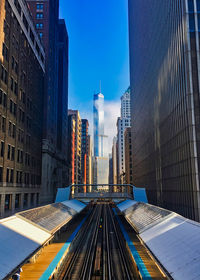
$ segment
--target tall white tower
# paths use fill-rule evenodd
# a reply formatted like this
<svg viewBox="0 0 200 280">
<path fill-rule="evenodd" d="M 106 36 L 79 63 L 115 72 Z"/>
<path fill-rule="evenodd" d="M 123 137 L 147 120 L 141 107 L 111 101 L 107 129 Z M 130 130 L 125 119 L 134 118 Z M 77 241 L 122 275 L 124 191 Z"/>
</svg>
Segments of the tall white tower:
<svg viewBox="0 0 200 280">
<path fill-rule="evenodd" d="M 108 163 L 109 163 L 107 147 L 107 141 L 108 137 L 104 134 L 104 96 L 101 92 L 97 94 L 94 94 L 93 103 L 93 116 L 94 144 L 94 149 L 93 170 L 93 180 L 95 184 L 108 184 L 108 177 L 109 167 Z"/>
</svg>

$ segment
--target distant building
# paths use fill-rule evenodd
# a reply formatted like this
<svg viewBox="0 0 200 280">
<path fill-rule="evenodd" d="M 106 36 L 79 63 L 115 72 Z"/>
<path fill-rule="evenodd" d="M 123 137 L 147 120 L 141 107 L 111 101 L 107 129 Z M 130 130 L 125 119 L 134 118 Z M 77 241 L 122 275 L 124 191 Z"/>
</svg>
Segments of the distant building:
<svg viewBox="0 0 200 280">
<path fill-rule="evenodd" d="M 108 184 L 109 170 L 109 159 L 106 157 L 95 157 L 94 160 L 94 168 L 95 172 L 94 173 L 94 180 L 95 184 Z M 104 186 L 103 188 L 100 189 L 104 189 Z M 105 187 L 106 189 L 108 188 L 106 187 Z"/>
<path fill-rule="evenodd" d="M 126 170 L 125 177 L 125 183 L 133 185 L 133 166 L 132 149 L 131 128 L 129 127 L 125 129 L 124 137 L 125 143 L 125 166 Z M 132 190 L 131 191 L 132 193 Z"/>
<path fill-rule="evenodd" d="M 104 184 L 108 184 L 109 165 L 107 141 L 108 141 L 108 137 L 104 134 L 104 95 L 101 93 L 97 93 L 99 94 L 94 94 L 93 113 L 94 123 L 93 121 L 94 127 L 93 126 L 94 132 L 94 149 L 93 170 L 93 180 L 94 184 L 98 184 L 100 182 L 104 182 Z M 104 162 L 105 164 L 104 169 L 103 166 Z"/>
<path fill-rule="evenodd" d="M 70 185 L 74 184 L 75 180 L 75 144 L 76 122 L 73 115 L 69 115 L 68 118 L 68 152 L 67 156 L 68 164 L 68 185 Z"/>
<path fill-rule="evenodd" d="M 75 146 L 74 167 L 74 184 L 82 184 L 82 178 L 81 159 L 81 120 L 80 115 L 78 110 L 68 110 L 68 116 L 74 120 L 75 122 Z"/>
<path fill-rule="evenodd" d="M 130 65 L 131 101 L 132 119 L 135 123 L 132 127 L 133 160 L 134 186 L 146 188 L 149 203 L 158 205 L 169 209 L 196 221 L 200 221 L 200 102 L 200 81 L 199 52 L 200 44 L 199 37 L 200 23 L 199 18 L 200 2 L 191 0 L 182 1 L 178 0 L 168 1 L 159 0 L 141 1 L 129 0 L 129 29 Z"/>
<path fill-rule="evenodd" d="M 112 153 L 112 159 L 113 163 L 112 161 L 113 170 L 112 175 L 113 173 L 113 184 L 117 184 L 117 137 L 115 137 L 113 138 Z"/>
<path fill-rule="evenodd" d="M 86 183 L 88 184 L 92 184 L 92 148 L 91 137 L 89 134 L 87 137 L 87 157 L 86 172 Z M 90 190 L 90 189 L 91 188 L 87 189 Z"/>
<path fill-rule="evenodd" d="M 89 180 L 89 161 L 88 146 L 88 142 L 89 140 L 88 135 L 89 123 L 87 119 L 82 119 L 81 122 L 82 122 L 81 127 L 81 161 L 82 179 L 82 184 L 86 184 Z M 86 187 L 84 190 L 86 191 Z"/>
<path fill-rule="evenodd" d="M 128 88 L 126 92 L 122 95 L 121 100 L 121 117 L 118 118 L 117 123 L 117 132 L 118 152 L 118 183 L 123 183 L 125 180 L 125 152 L 124 137 L 124 133 L 126 128 L 131 126 L 130 106 L 130 88 Z"/>
<path fill-rule="evenodd" d="M 94 119 L 93 123 L 94 125 L 93 130 L 94 128 L 94 156 L 105 156 L 103 155 L 104 147 L 104 95 L 101 93 L 97 94 L 94 94 L 93 107 L 93 115 Z"/>
<path fill-rule="evenodd" d="M 45 58 L 44 50 L 33 23 L 26 2 L 20 1 L 2 0 L 0 6 L 0 105 L 0 216 L 3 217 L 27 208 L 34 207 L 40 203 L 41 183 L 42 149 L 42 126 L 44 86 Z"/>
<path fill-rule="evenodd" d="M 112 154 L 109 154 L 109 184 L 113 184 L 113 163 Z"/>
</svg>

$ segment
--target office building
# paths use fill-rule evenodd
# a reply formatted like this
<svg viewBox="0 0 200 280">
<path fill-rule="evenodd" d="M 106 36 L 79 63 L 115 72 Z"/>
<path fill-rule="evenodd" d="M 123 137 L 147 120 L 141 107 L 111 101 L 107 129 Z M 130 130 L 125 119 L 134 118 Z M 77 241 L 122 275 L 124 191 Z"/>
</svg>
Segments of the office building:
<svg viewBox="0 0 200 280">
<path fill-rule="evenodd" d="M 68 168 L 69 168 L 67 159 L 68 149 L 68 35 L 64 19 L 60 19 L 58 27 L 58 42 L 57 46 L 58 50 L 58 86 L 57 121 L 57 157 L 59 158 L 58 163 L 58 167 L 57 167 L 59 179 L 59 187 L 67 187 L 67 178 Z"/>
<path fill-rule="evenodd" d="M 75 133 L 76 123 L 74 118 L 73 115 L 69 115 L 68 118 L 68 152 L 67 156 L 68 164 L 68 183 L 67 183 L 70 187 L 70 185 L 74 184 L 75 166 Z"/>
<path fill-rule="evenodd" d="M 113 173 L 112 171 L 113 177 L 113 184 L 117 184 L 117 137 L 115 137 L 113 138 L 112 153 L 112 158 L 113 164 L 112 162 L 113 169 Z"/>
<path fill-rule="evenodd" d="M 124 183 L 125 181 L 125 171 L 126 173 L 125 166 L 125 150 L 124 137 L 124 133 L 126 128 L 131 126 L 130 106 L 130 88 L 128 88 L 126 92 L 122 95 L 121 100 L 121 117 L 118 118 L 117 123 L 117 132 L 118 152 L 118 183 Z"/>
<path fill-rule="evenodd" d="M 93 161 L 94 169 L 94 176 L 93 178 L 94 184 L 100 185 L 101 184 L 108 184 L 109 174 L 109 158 L 105 157 L 94 157 L 94 163 Z M 98 186 L 98 189 L 103 189 L 107 190 L 108 188 L 107 186 L 101 187 L 102 186 Z"/>
<path fill-rule="evenodd" d="M 109 184 L 113 184 L 113 163 L 112 154 L 109 154 Z"/>
<path fill-rule="evenodd" d="M 68 115 L 75 123 L 75 133 L 74 138 L 75 136 L 74 147 L 74 184 L 82 184 L 82 178 L 81 159 L 81 123 L 82 125 L 80 115 L 78 110 L 70 110 L 72 109 L 68 110 Z"/>
<path fill-rule="evenodd" d="M 34 26 L 27 6 L 25 2 L 21 0 L 16 1 L 6 0 L 0 1 L 0 100 L 0 199 L 0 217 L 7 216 L 13 213 L 27 208 L 34 207 L 40 203 L 41 183 L 42 147 L 42 130 L 43 100 L 44 92 L 43 88 L 45 68 L 45 55 L 44 50 Z"/>
<path fill-rule="evenodd" d="M 86 167 L 86 183 L 88 184 L 92 184 L 92 144 L 91 142 L 92 140 L 90 135 L 88 135 L 87 138 L 87 153 L 86 164 L 87 162 Z M 90 191 L 91 187 L 88 187 L 88 191 Z"/>
<path fill-rule="evenodd" d="M 133 166 L 132 149 L 131 132 L 131 127 L 129 127 L 125 129 L 124 137 L 125 145 L 125 167 L 126 171 L 125 176 L 125 183 L 133 185 Z"/>
<path fill-rule="evenodd" d="M 133 181 L 135 186 L 146 188 L 149 202 L 169 209 L 196 221 L 200 221 L 200 204 L 199 177 L 200 155 L 200 113 L 199 90 L 200 78 L 199 57 L 199 37 L 200 23 L 199 19 L 200 1 L 194 0 L 162 0 L 140 1 L 129 0 L 129 25 L 130 59 L 130 79 L 131 85 L 132 119 L 134 118 L 134 125 L 132 125 L 133 165 Z"/>
<path fill-rule="evenodd" d="M 66 165 L 65 158 L 67 157 L 66 150 L 67 129 L 68 91 L 68 37 L 65 25 L 64 20 L 59 20 L 59 0 L 43 0 L 39 1 L 35 0 L 25 0 L 28 4 L 36 29 L 45 49 L 46 58 L 45 69 L 45 93 L 44 98 L 43 135 L 43 149 L 42 153 L 43 157 L 42 164 L 42 188 L 41 199 L 42 203 L 49 203 L 54 201 L 57 190 L 57 188 L 65 186 L 66 180 Z"/>
<path fill-rule="evenodd" d="M 81 129 L 81 161 L 82 179 L 82 183 L 85 184 L 91 184 L 91 154 L 90 141 L 90 137 L 88 133 L 89 125 L 89 124 L 88 120 L 84 119 L 82 119 L 81 122 L 82 122 Z M 86 192 L 86 187 L 85 190 Z"/>
</svg>

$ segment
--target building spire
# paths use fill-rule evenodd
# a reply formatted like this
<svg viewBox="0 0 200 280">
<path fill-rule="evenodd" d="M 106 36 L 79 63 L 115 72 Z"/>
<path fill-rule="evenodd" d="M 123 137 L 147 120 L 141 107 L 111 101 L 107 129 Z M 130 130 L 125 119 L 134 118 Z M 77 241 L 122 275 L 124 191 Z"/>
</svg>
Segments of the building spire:
<svg viewBox="0 0 200 280">
<path fill-rule="evenodd" d="M 100 81 L 100 94 L 101 92 L 101 79 Z"/>
</svg>

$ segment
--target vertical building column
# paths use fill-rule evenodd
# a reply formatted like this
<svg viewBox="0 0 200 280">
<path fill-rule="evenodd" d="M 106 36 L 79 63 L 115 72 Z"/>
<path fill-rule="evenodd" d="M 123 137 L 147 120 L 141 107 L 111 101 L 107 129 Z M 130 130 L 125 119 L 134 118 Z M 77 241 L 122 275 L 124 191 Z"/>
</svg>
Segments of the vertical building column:
<svg viewBox="0 0 200 280">
<path fill-rule="evenodd" d="M 20 198 L 20 210 L 24 209 L 23 208 L 24 197 L 24 193 L 21 193 Z"/>
<path fill-rule="evenodd" d="M 4 216 L 5 208 L 5 194 L 1 194 L 1 198 L 0 209 L 0 213 L 2 217 Z"/>
<path fill-rule="evenodd" d="M 12 215 L 15 211 L 15 195 L 17 194 L 13 193 L 11 197 L 12 201 L 11 202 L 11 209 Z"/>
</svg>

